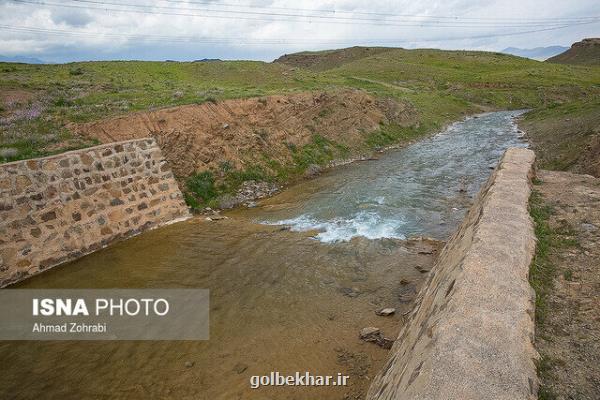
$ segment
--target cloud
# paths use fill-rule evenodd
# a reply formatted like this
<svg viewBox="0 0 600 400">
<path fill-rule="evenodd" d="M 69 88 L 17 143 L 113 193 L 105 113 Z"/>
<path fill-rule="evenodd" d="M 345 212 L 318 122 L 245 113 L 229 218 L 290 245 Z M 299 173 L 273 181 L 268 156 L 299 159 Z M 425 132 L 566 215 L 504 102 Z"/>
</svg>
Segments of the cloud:
<svg viewBox="0 0 600 400">
<path fill-rule="evenodd" d="M 489 50 L 499 50 L 509 46 L 525 48 L 552 45 L 568 45 L 583 38 L 596 35 L 600 19 L 591 24 L 548 30 L 593 16 L 597 8 L 596 0 L 579 0 L 567 2 L 500 0 L 446 0 L 399 1 L 381 0 L 257 0 L 218 2 L 171 0 L 98 0 L 94 2 L 45 0 L 40 5 L 0 0 L 0 55 L 28 55 L 58 62 L 78 60 L 126 58 L 162 60 L 166 59 L 189 60 L 200 58 L 247 58 L 269 60 L 281 54 L 295 51 L 345 47 L 355 45 L 379 45 L 411 48 L 426 47 Z M 516 32 L 530 32 L 518 35 L 505 35 Z M 539 20 L 545 18 L 561 18 L 561 20 Z"/>
<path fill-rule="evenodd" d="M 94 19 L 90 12 L 86 11 L 55 9 L 51 11 L 51 19 L 54 24 L 59 25 L 65 24 L 69 27 L 84 27 L 94 20 Z"/>
</svg>

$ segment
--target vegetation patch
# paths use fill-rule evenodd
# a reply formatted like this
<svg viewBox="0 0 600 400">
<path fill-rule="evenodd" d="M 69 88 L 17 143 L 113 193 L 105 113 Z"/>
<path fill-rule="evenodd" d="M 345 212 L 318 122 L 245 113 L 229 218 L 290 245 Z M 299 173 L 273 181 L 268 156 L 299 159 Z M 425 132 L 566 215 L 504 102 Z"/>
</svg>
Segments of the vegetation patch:
<svg viewBox="0 0 600 400">
<path fill-rule="evenodd" d="M 537 238 L 536 252 L 529 271 L 529 281 L 535 292 L 535 311 L 536 331 L 540 333 L 549 312 L 548 297 L 554 288 L 554 280 L 557 276 L 557 267 L 551 260 L 550 255 L 554 252 L 571 247 L 578 246 L 577 240 L 573 238 L 573 233 L 566 227 L 561 226 L 552 228 L 549 224 L 549 220 L 554 211 L 550 206 L 546 204 L 539 191 L 533 190 L 530 198 L 529 209 L 534 222 L 535 233 Z M 542 381 L 549 381 L 552 368 L 561 362 L 543 355 L 537 363 L 538 375 Z M 542 385 L 539 389 L 538 398 L 542 400 L 552 400 L 557 398 L 551 389 Z M 571 280 L 572 276 L 565 272 L 565 280 Z M 533 184 L 541 184 L 538 180 Z"/>
<path fill-rule="evenodd" d="M 559 101 L 555 102 L 526 114 L 520 125 L 527 134 L 535 149 L 539 167 L 544 169 L 568 171 L 600 176 L 600 128 L 600 96 L 591 99 L 570 101 L 565 102 Z"/>
<path fill-rule="evenodd" d="M 423 126 L 417 127 L 404 127 L 394 124 L 392 125 L 387 125 L 381 126 L 378 130 L 368 134 L 366 140 L 366 144 L 372 149 L 379 149 L 400 142 L 406 142 L 413 140 L 426 133 L 427 129 Z"/>
<path fill-rule="evenodd" d="M 352 89 L 364 89 L 377 97 L 390 97 L 412 103 L 419 114 L 419 124 L 427 126 L 425 132 L 479 110 L 529 108 L 537 109 L 575 101 L 586 103 L 600 95 L 600 75 L 597 67 L 584 67 L 544 63 L 496 53 L 464 51 L 416 50 L 356 47 L 350 49 L 305 53 L 287 56 L 274 63 L 239 61 L 200 63 L 119 61 L 40 65 L 0 63 L 0 90 L 23 90 L 34 92 L 44 105 L 39 111 L 38 116 L 59 126 L 96 120 L 121 114 L 170 106 L 222 101 L 228 99 L 255 97 L 304 91 Z M 2 136 L 19 125 L 27 125 L 0 99 L 0 104 L 5 110 L 0 122 Z M 399 133 L 392 127 L 386 127 L 369 139 L 372 146 L 387 145 L 408 132 Z M 22 153 L 31 156 L 43 153 L 43 141 L 31 141 L 32 150 Z M 44 124 L 37 124 L 26 130 L 28 134 L 41 136 Z M 323 110 L 317 119 L 328 118 L 328 110 Z"/>
<path fill-rule="evenodd" d="M 320 135 L 314 134 L 309 144 L 299 147 L 290 144 L 288 148 L 291 154 L 291 163 L 282 163 L 263 155 L 262 164 L 252 164 L 243 169 L 235 169 L 231 163 L 227 161 L 220 163 L 217 178 L 212 171 L 206 171 L 195 173 L 185 180 L 185 200 L 189 207 L 195 210 L 208 206 L 213 207 L 217 206 L 217 199 L 224 194 L 234 195 L 243 183 L 247 181 L 288 183 L 301 178 L 306 170 L 313 165 L 324 166 L 334 159 L 347 156 L 350 151 L 347 147 L 327 139 Z"/>
<path fill-rule="evenodd" d="M 303 172 L 311 165 L 323 165 L 334 159 L 335 153 L 335 147 L 331 141 L 317 134 L 314 134 L 311 143 L 308 144 L 299 149 L 291 148 L 292 156 L 294 161 L 295 167 L 299 173 Z"/>
<path fill-rule="evenodd" d="M 535 291 L 536 297 L 535 305 L 536 307 L 536 323 L 543 324 L 547 309 L 546 299 L 553 287 L 553 283 L 556 273 L 556 267 L 549 261 L 549 255 L 557 240 L 557 236 L 548 223 L 549 218 L 552 212 L 552 208 L 545 204 L 540 193 L 534 190 L 531 195 L 529 204 L 530 212 L 534 222 L 535 234 L 537 238 L 536 252 L 530 268 L 530 274 L 529 279 L 531 285 Z"/>
<path fill-rule="evenodd" d="M 215 184 L 215 179 L 211 171 L 204 171 L 195 173 L 186 179 L 186 184 L 185 199 L 187 204 L 193 209 L 199 209 L 200 207 L 209 203 L 216 198 L 219 192 Z"/>
</svg>

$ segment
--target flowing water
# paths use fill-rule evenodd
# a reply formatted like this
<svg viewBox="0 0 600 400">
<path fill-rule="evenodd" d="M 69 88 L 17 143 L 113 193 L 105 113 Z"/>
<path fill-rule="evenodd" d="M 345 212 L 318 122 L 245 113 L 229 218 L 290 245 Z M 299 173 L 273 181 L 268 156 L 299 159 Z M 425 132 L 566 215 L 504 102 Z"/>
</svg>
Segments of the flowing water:
<svg viewBox="0 0 600 400">
<path fill-rule="evenodd" d="M 453 124 L 441 133 L 400 150 L 384 154 L 378 160 L 360 163 L 340 168 L 318 180 L 296 187 L 270 202 L 256 213 L 256 219 L 265 223 L 290 225 L 293 230 L 302 231 L 316 229 L 321 231 L 316 238 L 324 242 L 345 241 L 357 236 L 373 239 L 384 238 L 404 238 L 417 235 L 424 235 L 445 239 L 459 224 L 471 199 L 477 192 L 507 147 L 525 145 L 512 118 L 523 113 L 519 111 L 487 113 Z"/>
<path fill-rule="evenodd" d="M 445 240 L 459 223 L 476 192 L 506 147 L 523 144 L 511 119 L 514 112 L 489 113 L 455 124 L 436 136 L 381 156 L 379 160 L 338 167 L 317 178 L 293 187 L 253 209 L 232 211 L 226 220 L 211 223 L 200 217 L 149 232 L 46 272 L 16 286 L 23 288 L 210 288 L 210 341 L 176 342 L 0 342 L 0 399 L 361 399 L 371 379 L 384 364 L 388 351 L 357 339 L 362 327 L 379 326 L 387 337 L 395 338 L 402 324 L 402 315 L 412 309 L 412 301 L 433 262 L 440 243 L 424 240 L 401 240 L 419 234 Z M 335 375 L 339 372 L 350 376 L 348 387 L 283 388 L 275 387 L 250 390 L 249 377 L 275 371 Z M 391 317 L 378 317 L 373 311 L 383 307 L 396 307 L 397 313 Z"/>
</svg>

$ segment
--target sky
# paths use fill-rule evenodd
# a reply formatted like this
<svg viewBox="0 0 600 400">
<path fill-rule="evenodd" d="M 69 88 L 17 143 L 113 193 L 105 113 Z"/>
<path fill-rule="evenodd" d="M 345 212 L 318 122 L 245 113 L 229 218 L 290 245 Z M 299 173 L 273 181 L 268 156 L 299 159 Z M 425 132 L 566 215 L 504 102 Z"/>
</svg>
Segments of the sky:
<svg viewBox="0 0 600 400">
<path fill-rule="evenodd" d="M 0 0 L 0 55 L 33 57 L 49 62 L 128 59 L 189 61 L 203 58 L 272 60 L 283 54 L 307 50 L 319 50 L 360 45 L 417 48 L 465 49 L 499 51 L 507 47 L 530 48 L 557 45 L 567 46 L 586 37 L 600 37 L 600 6 L 597 0 L 408 0 L 212 0 Z"/>
</svg>

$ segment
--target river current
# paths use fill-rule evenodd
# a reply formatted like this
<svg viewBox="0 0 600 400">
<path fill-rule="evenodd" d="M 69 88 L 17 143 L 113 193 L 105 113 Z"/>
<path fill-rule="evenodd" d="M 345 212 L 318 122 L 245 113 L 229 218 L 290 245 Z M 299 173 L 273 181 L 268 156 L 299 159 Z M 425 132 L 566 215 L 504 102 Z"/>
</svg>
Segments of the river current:
<svg viewBox="0 0 600 400">
<path fill-rule="evenodd" d="M 423 235 L 443 239 L 447 238 L 463 218 L 465 210 L 486 179 L 506 148 L 526 146 L 513 119 L 523 111 L 508 111 L 482 114 L 451 125 L 442 132 L 404 148 L 383 154 L 378 160 L 362 162 L 339 168 L 311 183 L 303 184 L 301 188 L 293 188 L 271 204 L 290 201 L 283 207 L 263 207 L 255 218 L 262 223 L 288 225 L 295 231 L 320 230 L 316 238 L 324 242 L 346 241 L 358 236 L 370 239 L 389 238 L 403 239 L 412 236 Z M 296 193 L 299 200 L 289 200 Z"/>
</svg>

